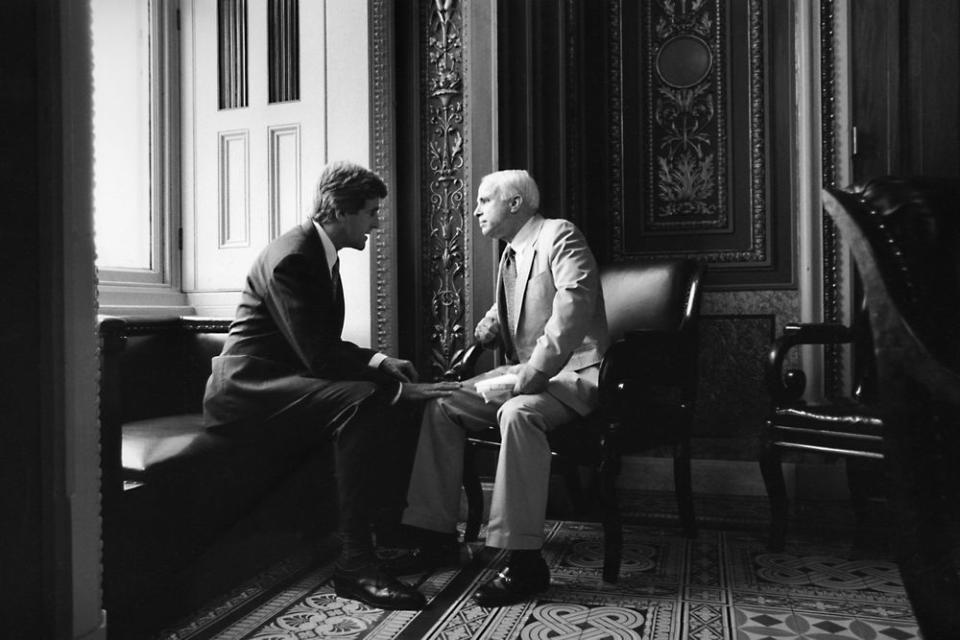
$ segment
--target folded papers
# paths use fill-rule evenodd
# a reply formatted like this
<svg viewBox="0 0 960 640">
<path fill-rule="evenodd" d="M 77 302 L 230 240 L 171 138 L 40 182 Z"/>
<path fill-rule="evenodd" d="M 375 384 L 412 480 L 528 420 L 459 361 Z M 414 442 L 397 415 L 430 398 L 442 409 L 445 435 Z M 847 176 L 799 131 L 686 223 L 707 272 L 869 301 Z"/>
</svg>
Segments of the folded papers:
<svg viewBox="0 0 960 640">
<path fill-rule="evenodd" d="M 482 380 L 475 383 L 475 387 L 486 403 L 497 404 L 501 404 L 512 397 L 514 387 L 518 379 L 516 374 L 510 373 L 500 375 Z"/>
</svg>

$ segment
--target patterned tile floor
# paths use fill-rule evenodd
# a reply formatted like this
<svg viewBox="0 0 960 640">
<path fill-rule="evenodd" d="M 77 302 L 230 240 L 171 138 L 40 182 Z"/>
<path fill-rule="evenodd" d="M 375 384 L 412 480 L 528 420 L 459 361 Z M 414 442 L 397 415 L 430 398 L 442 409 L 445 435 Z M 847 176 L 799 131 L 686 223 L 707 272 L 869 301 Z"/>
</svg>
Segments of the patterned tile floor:
<svg viewBox="0 0 960 640">
<path fill-rule="evenodd" d="M 429 638 L 439 640 L 528 638 L 533 639 L 637 638 L 655 640 L 769 640 L 787 638 L 819 639 L 904 640 L 920 637 L 894 563 L 880 551 L 852 550 L 850 529 L 827 521 L 827 508 L 821 528 L 794 531 L 783 553 L 768 553 L 761 527 L 752 527 L 764 501 L 738 500 L 724 506 L 725 498 L 716 498 L 712 507 L 701 498 L 698 509 L 702 529 L 696 540 L 683 539 L 672 522 L 640 517 L 638 523 L 626 525 L 624 558 L 620 581 L 613 586 L 600 580 L 602 530 L 597 523 L 548 521 L 544 554 L 551 568 L 551 588 L 534 601 L 510 607 L 486 610 L 474 604 L 468 595 L 495 570 L 496 559 L 487 566 L 438 573 L 421 578 L 420 587 L 432 604 L 425 612 L 386 612 L 335 597 L 328 582 L 330 567 L 313 565 L 307 555 L 295 557 L 202 611 L 182 625 L 159 636 L 165 640 L 273 640 Z M 663 496 L 633 496 L 634 506 L 651 507 Z M 713 526 L 712 510 L 728 526 Z"/>
</svg>

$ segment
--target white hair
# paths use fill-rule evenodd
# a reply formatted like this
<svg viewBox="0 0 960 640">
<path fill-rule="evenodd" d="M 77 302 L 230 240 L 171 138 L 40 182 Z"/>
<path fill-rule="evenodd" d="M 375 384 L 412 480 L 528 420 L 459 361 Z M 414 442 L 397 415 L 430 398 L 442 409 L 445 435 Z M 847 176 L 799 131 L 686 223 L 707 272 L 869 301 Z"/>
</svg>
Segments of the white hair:
<svg viewBox="0 0 960 640">
<path fill-rule="evenodd" d="M 540 196 L 537 184 L 526 170 L 517 169 L 494 172 L 485 176 L 483 180 L 491 180 L 497 187 L 497 192 L 501 199 L 509 199 L 515 195 L 519 195 L 528 208 L 533 212 L 539 211 Z"/>
</svg>

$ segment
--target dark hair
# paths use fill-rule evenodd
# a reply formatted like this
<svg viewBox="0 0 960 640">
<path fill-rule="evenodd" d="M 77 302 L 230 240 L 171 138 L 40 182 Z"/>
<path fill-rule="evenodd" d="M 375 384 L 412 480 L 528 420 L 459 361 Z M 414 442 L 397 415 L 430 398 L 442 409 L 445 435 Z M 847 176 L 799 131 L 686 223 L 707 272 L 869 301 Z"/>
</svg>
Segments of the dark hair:
<svg viewBox="0 0 960 640">
<path fill-rule="evenodd" d="M 381 178 L 375 173 L 355 163 L 343 161 L 329 163 L 322 171 L 316 186 L 311 218 L 319 223 L 334 218 L 337 212 L 344 214 L 355 213 L 360 210 L 366 201 L 373 198 L 384 198 L 387 194 L 387 187 Z"/>
</svg>

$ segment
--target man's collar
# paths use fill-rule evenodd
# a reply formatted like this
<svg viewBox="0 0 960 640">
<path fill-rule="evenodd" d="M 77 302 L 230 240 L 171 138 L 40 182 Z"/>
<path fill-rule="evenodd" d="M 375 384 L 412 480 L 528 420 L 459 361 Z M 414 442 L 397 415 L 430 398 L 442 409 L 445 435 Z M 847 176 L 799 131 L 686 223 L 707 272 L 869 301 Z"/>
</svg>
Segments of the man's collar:
<svg viewBox="0 0 960 640">
<path fill-rule="evenodd" d="M 321 225 L 317 221 L 313 221 L 313 225 L 318 233 L 325 252 L 328 268 L 332 272 L 333 266 L 338 259 L 338 253 L 332 241 Z"/>
<path fill-rule="evenodd" d="M 508 244 L 518 254 L 523 252 L 535 239 L 541 223 L 543 219 L 540 214 L 533 214 L 517 232 L 514 237 Z"/>
</svg>

